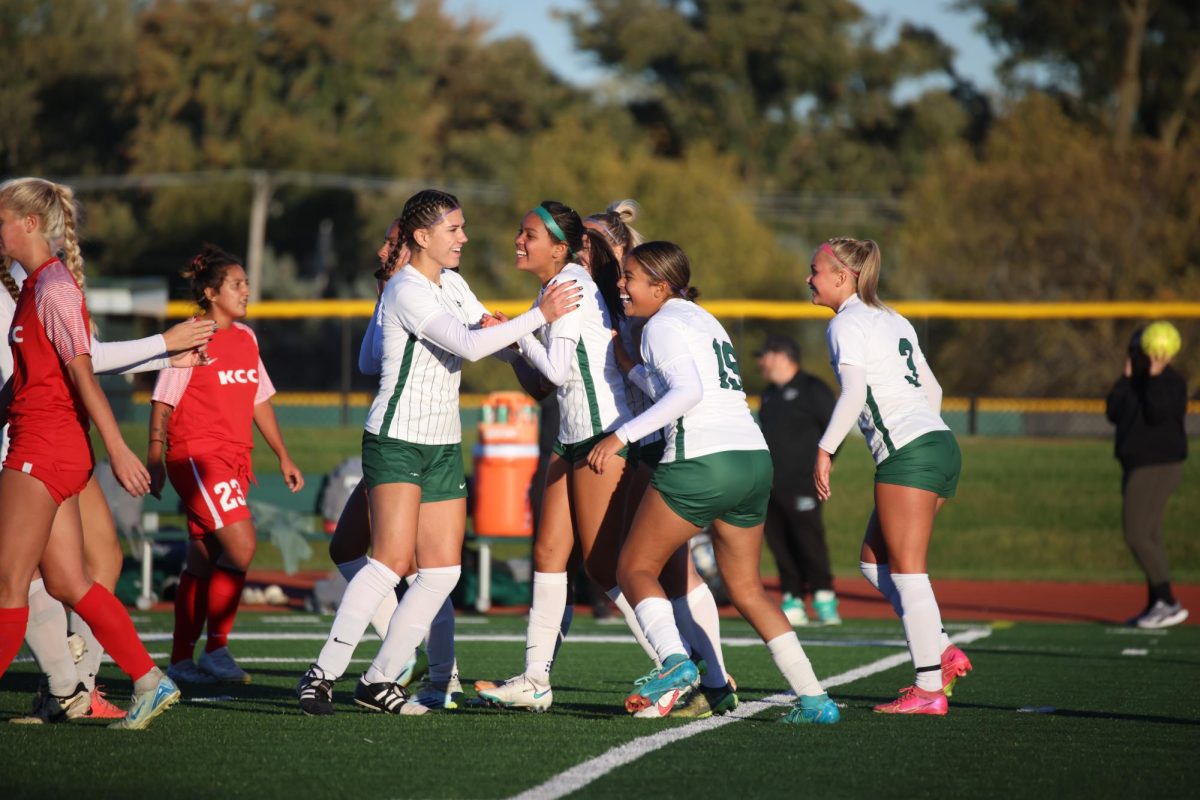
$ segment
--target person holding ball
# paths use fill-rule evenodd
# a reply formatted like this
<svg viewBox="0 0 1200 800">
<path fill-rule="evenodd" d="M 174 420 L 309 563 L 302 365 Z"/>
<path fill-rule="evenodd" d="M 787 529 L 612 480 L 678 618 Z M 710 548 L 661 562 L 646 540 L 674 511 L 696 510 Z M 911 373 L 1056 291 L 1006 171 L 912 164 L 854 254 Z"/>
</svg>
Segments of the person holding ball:
<svg viewBox="0 0 1200 800">
<path fill-rule="evenodd" d="M 1127 622 L 1144 629 L 1166 628 L 1184 622 L 1190 614 L 1172 594 L 1168 558 L 1162 538 L 1162 521 L 1167 502 L 1182 479 L 1187 452 L 1187 437 L 1184 424 L 1187 406 L 1187 380 L 1169 364 L 1181 344 L 1178 333 L 1170 323 L 1158 322 L 1135 331 L 1130 341 L 1122 375 L 1106 397 L 1106 416 L 1115 426 L 1115 455 L 1122 465 L 1122 521 L 1125 540 L 1147 579 L 1148 599 L 1145 609 Z"/>
</svg>

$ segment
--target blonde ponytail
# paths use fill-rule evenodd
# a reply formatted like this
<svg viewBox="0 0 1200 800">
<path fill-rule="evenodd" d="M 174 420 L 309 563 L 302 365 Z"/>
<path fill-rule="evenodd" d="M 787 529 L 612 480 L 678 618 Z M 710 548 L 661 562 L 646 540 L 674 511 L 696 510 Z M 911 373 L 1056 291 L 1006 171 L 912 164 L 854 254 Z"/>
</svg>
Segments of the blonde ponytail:
<svg viewBox="0 0 1200 800">
<path fill-rule="evenodd" d="M 63 244 L 64 262 L 80 289 L 83 290 L 85 282 L 84 264 L 78 238 L 77 227 L 78 210 L 73 190 L 62 184 L 53 184 L 60 204 L 63 219 L 62 238 Z"/>
<path fill-rule="evenodd" d="M 14 278 L 11 273 L 11 267 L 12 259 L 3 255 L 0 259 L 0 280 L 15 302 L 19 297 L 19 289 Z"/>
<path fill-rule="evenodd" d="M 848 237 L 834 237 L 826 242 L 838 262 L 839 270 L 846 269 L 857 278 L 857 293 L 864 304 L 881 309 L 886 307 L 878 295 L 878 284 L 881 267 L 881 250 L 874 240 L 859 240 Z"/>
</svg>

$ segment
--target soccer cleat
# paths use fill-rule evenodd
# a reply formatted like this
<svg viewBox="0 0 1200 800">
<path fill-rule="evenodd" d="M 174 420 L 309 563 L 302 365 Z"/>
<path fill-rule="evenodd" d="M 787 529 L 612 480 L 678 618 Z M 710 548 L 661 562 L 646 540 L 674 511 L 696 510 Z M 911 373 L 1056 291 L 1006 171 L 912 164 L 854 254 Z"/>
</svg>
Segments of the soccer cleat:
<svg viewBox="0 0 1200 800">
<path fill-rule="evenodd" d="M 737 708 L 739 701 L 737 695 L 728 684 L 723 687 L 711 688 L 701 685 L 684 697 L 682 702 L 677 702 L 670 713 L 670 717 L 700 719 L 716 715 L 720 716 L 730 712 Z"/>
<path fill-rule="evenodd" d="M 425 677 L 428 673 L 429 665 L 428 659 L 424 650 L 418 647 L 415 652 L 414 657 L 407 662 L 402 669 L 396 683 L 405 688 Z"/>
<path fill-rule="evenodd" d="M 219 681 L 248 684 L 253 679 L 233 659 L 226 647 L 222 647 L 212 651 L 206 651 L 199 657 L 198 668 Z"/>
<path fill-rule="evenodd" d="M 1145 629 L 1160 629 L 1180 624 L 1188 618 L 1189 612 L 1178 602 L 1170 604 L 1158 599 L 1145 613 L 1137 618 L 1135 623 L 1138 628 Z"/>
<path fill-rule="evenodd" d="M 368 683 L 364 674 L 356 685 L 354 693 L 354 700 L 356 704 L 369 710 L 390 714 L 397 714 L 408 698 L 404 688 L 393 682 Z"/>
<path fill-rule="evenodd" d="M 809 622 L 805 609 L 803 600 L 788 593 L 784 593 L 782 601 L 781 608 L 790 625 L 797 627 L 807 626 Z"/>
<path fill-rule="evenodd" d="M 813 593 L 812 605 L 817 617 L 817 622 L 822 625 L 839 625 L 843 622 L 837 612 L 838 603 L 835 593 L 830 590 L 819 590 Z"/>
<path fill-rule="evenodd" d="M 943 686 L 942 690 L 947 697 L 951 696 L 957 679 L 964 677 L 974 668 L 965 653 L 954 644 L 950 644 L 941 655 L 941 666 Z"/>
<path fill-rule="evenodd" d="M 128 730 L 140 730 L 145 728 L 179 699 L 180 691 L 169 677 L 162 675 L 155 689 L 136 695 L 125 717 L 109 725 L 109 729 Z"/>
<path fill-rule="evenodd" d="M 656 676 L 638 688 L 625 699 L 625 707 L 627 712 L 634 714 L 657 703 L 662 696 L 672 692 L 677 694 L 671 702 L 672 706 L 685 691 L 698 685 L 699 675 L 696 666 L 692 661 L 681 655 L 668 656 Z"/>
<path fill-rule="evenodd" d="M 51 694 L 43 678 L 34 697 L 31 714 L 10 719 L 10 723 L 28 725 L 55 724 L 78 718 L 84 717 L 88 711 L 90 695 L 83 683 L 79 683 L 74 691 L 70 695 L 58 696 Z"/>
<path fill-rule="evenodd" d="M 551 707 L 553 700 L 552 690 L 548 682 L 543 685 L 538 684 L 524 674 L 513 677 L 492 689 L 479 691 L 480 698 L 492 704 L 508 708 L 523 708 L 535 712 L 543 712 Z"/>
<path fill-rule="evenodd" d="M 408 700 L 400 710 L 400 715 L 422 715 L 431 711 L 452 710 L 457 710 L 463 701 L 463 691 L 458 675 L 454 674 L 446 683 L 437 683 L 427 680 L 422 683 L 418 691 L 410 696 Z"/>
<path fill-rule="evenodd" d="M 658 674 L 661 669 L 661 665 L 653 665 L 648 672 L 636 679 L 633 683 L 634 687 L 640 687 L 652 681 Z M 704 674 L 700 669 L 700 664 L 704 663 L 702 660 L 697 666 L 698 674 L 702 675 Z"/>
<path fill-rule="evenodd" d="M 83 716 L 92 719 L 120 719 L 126 717 L 126 712 L 114 704 L 108 701 L 99 684 L 90 692 L 90 706 Z"/>
<path fill-rule="evenodd" d="M 303 713 L 310 716 L 334 715 L 332 699 L 333 680 L 325 678 L 323 673 L 317 665 L 313 664 L 300 679 L 296 688 L 300 707 Z"/>
<path fill-rule="evenodd" d="M 173 663 L 168 667 L 167 674 L 176 684 L 195 685 L 207 685 L 216 683 L 218 679 L 211 674 L 200 669 L 195 662 L 189 659 Z"/>
<path fill-rule="evenodd" d="M 948 704 L 945 693 L 941 690 L 935 691 L 926 691 L 914 685 L 901 689 L 899 697 L 895 700 L 874 707 L 874 712 L 888 714 L 946 715 L 948 711 Z"/>
<path fill-rule="evenodd" d="M 78 664 L 82 659 L 87 650 L 87 644 L 85 638 L 75 632 L 68 636 L 67 641 L 68 647 L 71 653 L 74 663 Z"/>
<path fill-rule="evenodd" d="M 780 723 L 789 724 L 804 725 L 808 724 L 827 725 L 836 724 L 840 719 L 840 710 L 834 701 L 825 694 L 810 696 L 803 695 L 797 698 L 786 715 L 780 719 Z"/>
</svg>

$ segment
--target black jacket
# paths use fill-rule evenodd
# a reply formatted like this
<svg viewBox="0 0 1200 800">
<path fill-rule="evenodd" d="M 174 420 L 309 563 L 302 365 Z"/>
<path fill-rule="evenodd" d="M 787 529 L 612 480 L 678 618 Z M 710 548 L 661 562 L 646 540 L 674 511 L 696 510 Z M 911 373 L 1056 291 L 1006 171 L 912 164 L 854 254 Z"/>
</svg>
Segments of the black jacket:
<svg viewBox="0 0 1200 800">
<path fill-rule="evenodd" d="M 772 456 L 774 468 L 774 487 L 796 491 L 812 491 L 812 474 L 818 442 L 829 422 L 835 403 L 834 394 L 822 380 L 803 372 L 798 372 L 790 382 L 782 386 L 769 385 L 762 395 L 759 416 L 760 424 Z"/>
<path fill-rule="evenodd" d="M 1126 471 L 1137 467 L 1183 461 L 1187 456 L 1187 440 L 1184 423 L 1187 404 L 1187 383 L 1178 372 L 1168 365 L 1159 376 L 1142 375 L 1118 380 L 1107 397 L 1106 414 L 1109 421 L 1116 425 L 1115 440 L 1115 455 Z"/>
</svg>

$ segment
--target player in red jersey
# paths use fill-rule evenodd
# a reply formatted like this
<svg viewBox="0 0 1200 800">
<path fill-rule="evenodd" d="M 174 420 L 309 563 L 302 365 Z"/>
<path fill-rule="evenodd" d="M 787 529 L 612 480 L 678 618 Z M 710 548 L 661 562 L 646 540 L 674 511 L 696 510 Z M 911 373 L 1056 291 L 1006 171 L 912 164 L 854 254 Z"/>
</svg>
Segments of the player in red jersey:
<svg viewBox="0 0 1200 800">
<path fill-rule="evenodd" d="M 303 476 L 288 454 L 269 398 L 275 393 L 251 329 L 237 321 L 246 316 L 250 285 L 238 258 L 207 244 L 184 271 L 197 303 L 218 328 L 207 346 L 209 366 L 161 372 L 152 397 L 147 460 L 153 493 L 159 493 L 166 476 L 185 503 L 190 537 L 187 558 L 175 598 L 175 628 L 169 675 L 179 682 L 210 683 L 217 680 L 247 683 L 252 679 L 230 656 L 227 644 L 240 601 L 246 574 L 255 552 L 257 536 L 245 497 L 251 481 L 252 422 L 278 457 L 285 482 L 294 494 L 304 486 Z M 207 621 L 206 647 L 197 664 L 192 661 L 195 645 Z"/>
<path fill-rule="evenodd" d="M 150 475 L 122 439 L 115 418 L 92 370 L 89 318 L 81 290 L 82 261 L 76 231 L 76 207 L 71 189 L 38 178 L 21 178 L 0 184 L 0 244 L 4 255 L 34 268 L 22 287 L 8 338 L 14 354 L 14 375 L 0 399 L 0 408 L 10 425 L 11 445 L 0 475 L 0 676 L 5 672 L 23 641 L 28 615 L 28 591 L 39 563 L 48 592 L 78 613 L 116 663 L 134 682 L 133 706 L 115 728 L 140 729 L 178 700 L 179 690 L 156 666 L 141 643 L 126 610 L 106 588 L 90 579 L 85 566 L 78 496 L 93 473 L 94 459 L 88 435 L 89 419 L 94 422 L 109 454 L 114 475 L 131 495 L 142 496 L 149 490 Z M 62 247 L 66 263 L 54 255 Z"/>
</svg>

